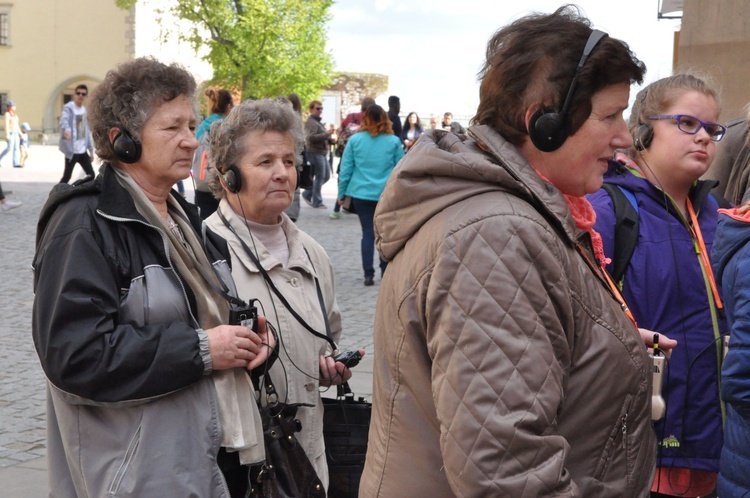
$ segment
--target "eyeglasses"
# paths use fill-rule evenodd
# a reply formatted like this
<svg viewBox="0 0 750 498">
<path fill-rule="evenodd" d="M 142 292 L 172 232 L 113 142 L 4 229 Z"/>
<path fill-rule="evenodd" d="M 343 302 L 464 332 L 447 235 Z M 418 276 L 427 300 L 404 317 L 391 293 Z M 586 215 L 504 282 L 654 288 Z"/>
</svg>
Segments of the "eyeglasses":
<svg viewBox="0 0 750 498">
<path fill-rule="evenodd" d="M 649 116 L 648 119 L 655 120 L 671 119 L 676 121 L 677 126 L 679 130 L 687 134 L 694 135 L 698 133 L 701 128 L 705 129 L 711 141 L 716 142 L 720 141 L 726 132 L 726 128 L 720 124 L 704 122 L 694 116 L 678 114 L 679 115 L 671 115 Z"/>
<path fill-rule="evenodd" d="M 74 93 L 79 96 L 86 96 L 88 95 L 87 92 L 83 92 L 77 91 Z"/>
<path fill-rule="evenodd" d="M 323 107 L 315 107 L 315 110 L 323 110 Z"/>
</svg>

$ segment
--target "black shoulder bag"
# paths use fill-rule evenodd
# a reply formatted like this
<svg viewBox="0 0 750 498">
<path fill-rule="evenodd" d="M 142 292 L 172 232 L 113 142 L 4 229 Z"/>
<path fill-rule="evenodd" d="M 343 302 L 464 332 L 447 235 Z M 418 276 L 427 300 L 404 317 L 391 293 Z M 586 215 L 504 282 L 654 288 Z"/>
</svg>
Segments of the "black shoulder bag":
<svg viewBox="0 0 750 498">
<path fill-rule="evenodd" d="M 266 404 L 258 403 L 263 429 L 264 444 L 266 456 L 265 462 L 250 466 L 247 498 L 325 498 L 326 492 L 322 483 L 304 450 L 297 441 L 295 434 L 301 430 L 302 426 L 296 415 L 300 406 L 313 406 L 304 404 L 287 404 L 278 401 L 278 395 L 267 371 L 263 377 L 263 388 L 265 392 Z"/>
</svg>

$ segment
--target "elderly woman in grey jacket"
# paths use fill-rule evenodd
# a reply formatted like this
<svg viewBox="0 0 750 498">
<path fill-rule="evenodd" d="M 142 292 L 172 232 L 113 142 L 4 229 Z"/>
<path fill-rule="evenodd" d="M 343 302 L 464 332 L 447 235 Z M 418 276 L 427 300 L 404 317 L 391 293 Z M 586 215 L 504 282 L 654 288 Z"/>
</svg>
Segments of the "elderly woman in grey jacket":
<svg viewBox="0 0 750 498">
<path fill-rule="evenodd" d="M 97 154 L 105 161 L 100 175 L 76 186 L 60 184 L 54 188 L 40 216 L 34 270 L 33 339 L 48 382 L 48 448 L 51 495 L 63 497 L 90 496 L 176 496 L 229 497 L 231 483 L 221 455 L 240 455 L 243 461 L 258 462 L 264 459 L 259 413 L 247 372 L 263 364 L 273 343 L 265 332 L 265 320 L 260 316 L 257 332 L 238 324 L 228 325 L 231 306 L 238 303 L 220 239 L 203 240 L 197 210 L 171 189 L 177 180 L 188 177 L 196 142 L 195 81 L 183 68 L 144 57 L 122 64 L 108 73 L 93 95 L 90 119 Z"/>
<path fill-rule="evenodd" d="M 583 196 L 600 188 L 609 157 L 633 143 L 622 115 L 627 106 L 631 83 L 641 80 L 645 68 L 624 43 L 595 30 L 573 7 L 567 6 L 550 15 L 534 14 L 500 29 L 490 40 L 482 73 L 479 108 L 466 137 L 441 130 L 428 130 L 392 173 L 376 211 L 375 222 L 379 252 L 390 262 L 379 292 L 374 333 L 374 401 L 366 464 L 359 496 L 507 497 L 648 497 L 654 469 L 656 442 L 651 423 L 651 362 L 634 322 L 629 318 L 618 291 L 605 276 L 601 243 L 591 228 L 594 212 Z"/>
<path fill-rule="evenodd" d="M 297 413 L 303 427 L 297 437 L 326 488 L 328 477 L 323 438 L 323 406 L 318 387 L 341 383 L 352 376 L 344 364 L 333 360 L 329 344 L 322 336 L 330 335 L 333 341 L 339 341 L 342 329 L 341 316 L 336 302 L 333 267 L 324 249 L 311 237 L 297 227 L 284 212 L 291 204 L 297 181 L 297 167 L 304 144 L 301 118 L 287 103 L 275 100 L 258 100 L 234 107 L 218 129 L 212 130 L 210 187 L 220 201 L 218 210 L 206 220 L 209 229 L 227 240 L 233 277 L 240 297 L 257 300 L 278 334 L 279 358 L 269 372 L 281 399 L 288 403 L 304 403 Z"/>
</svg>

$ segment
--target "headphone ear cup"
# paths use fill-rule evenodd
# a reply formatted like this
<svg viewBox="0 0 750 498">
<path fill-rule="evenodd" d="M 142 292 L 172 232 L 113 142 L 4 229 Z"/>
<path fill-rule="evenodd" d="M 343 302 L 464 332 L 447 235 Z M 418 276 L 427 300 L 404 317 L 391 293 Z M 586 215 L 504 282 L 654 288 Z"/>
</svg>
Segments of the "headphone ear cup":
<svg viewBox="0 0 750 498">
<path fill-rule="evenodd" d="M 530 120 L 528 132 L 531 140 L 535 147 L 543 152 L 552 152 L 560 148 L 567 139 L 569 135 L 569 128 L 565 117 L 556 112 L 554 108 L 546 107 L 536 111 Z"/>
<path fill-rule="evenodd" d="M 132 164 L 138 162 L 141 156 L 142 151 L 141 144 L 133 139 L 125 130 L 120 130 L 114 138 L 112 142 L 112 150 L 117 159 L 126 164 Z"/>
<path fill-rule="evenodd" d="M 652 126 L 648 124 L 640 124 L 636 129 L 633 136 L 634 140 L 634 145 L 637 151 L 642 151 L 646 149 L 650 146 L 653 139 L 654 134 L 654 130 Z"/>
<path fill-rule="evenodd" d="M 235 165 L 230 165 L 225 173 L 222 174 L 222 178 L 226 187 L 229 192 L 233 194 L 237 194 L 240 192 L 242 185 L 241 175 L 239 170 Z"/>
</svg>

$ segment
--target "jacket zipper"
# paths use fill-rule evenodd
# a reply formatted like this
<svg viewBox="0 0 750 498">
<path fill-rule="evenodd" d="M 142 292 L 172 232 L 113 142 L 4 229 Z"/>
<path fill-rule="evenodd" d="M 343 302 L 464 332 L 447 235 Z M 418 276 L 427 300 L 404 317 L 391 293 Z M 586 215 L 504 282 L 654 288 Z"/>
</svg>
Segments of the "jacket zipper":
<svg viewBox="0 0 750 498">
<path fill-rule="evenodd" d="M 134 455 L 135 451 L 139 444 L 141 431 L 141 426 L 139 426 L 134 436 L 131 440 L 127 448 L 124 458 L 115 475 L 108 492 L 109 495 L 114 495 L 118 492 L 121 482 Z"/>
<path fill-rule="evenodd" d="M 179 283 L 188 312 L 195 325 L 201 328 L 192 311 L 184 285 L 181 279 L 174 268 L 169 252 L 168 240 L 165 232 L 159 227 L 137 219 L 121 218 L 105 214 L 101 210 L 97 210 L 98 214 L 107 219 L 118 222 L 136 222 L 156 230 L 160 235 L 164 247 L 164 251 L 171 270 L 177 279 Z M 124 475 L 124 471 L 120 474 L 122 466 L 115 478 L 115 481 L 110 489 L 112 495 L 117 490 L 111 491 L 115 486 L 119 487 L 119 483 Z M 229 490 L 227 482 L 222 472 L 219 472 L 223 489 L 226 495 L 229 496 Z M 216 416 L 216 420 L 219 434 L 219 448 L 223 431 L 220 417 Z M 212 390 L 212 395 L 218 409 L 218 396 L 214 386 Z M 129 446 L 125 461 L 129 461 L 131 449 Z M 140 426 L 138 432 L 140 435 Z"/>
</svg>

